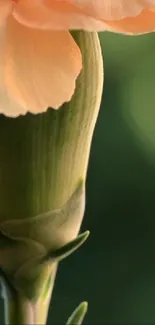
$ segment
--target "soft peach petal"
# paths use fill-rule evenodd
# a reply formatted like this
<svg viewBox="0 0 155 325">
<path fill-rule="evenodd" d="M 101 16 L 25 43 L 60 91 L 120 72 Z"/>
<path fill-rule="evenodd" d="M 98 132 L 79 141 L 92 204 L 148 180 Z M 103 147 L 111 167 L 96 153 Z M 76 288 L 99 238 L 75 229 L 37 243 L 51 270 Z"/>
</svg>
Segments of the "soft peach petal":
<svg viewBox="0 0 155 325">
<path fill-rule="evenodd" d="M 20 115 L 21 112 L 23 112 L 23 108 L 14 100 L 10 96 L 6 88 L 6 87 L 4 79 L 4 75 L 5 57 L 5 50 L 6 32 L 6 26 L 3 26 L 3 28 L 0 28 L 0 114 L 2 113 L 6 115 L 7 116 L 15 117 L 19 115 Z"/>
<path fill-rule="evenodd" d="M 65 102 L 70 100 L 73 94 L 75 87 L 75 81 L 81 69 L 82 64 L 80 51 L 69 32 L 63 31 L 44 31 L 35 29 L 31 29 L 21 25 L 11 17 L 8 21 L 8 26 L 6 39 L 4 73 L 6 88 L 8 92 L 22 107 L 21 115 L 28 111 L 35 113 L 43 112 L 49 107 L 57 108 Z"/>
<path fill-rule="evenodd" d="M 41 3 L 36 0 L 21 0 L 14 6 L 13 13 L 12 11 L 13 16 L 17 21 L 26 26 L 32 28 L 47 29 L 54 29 L 51 27 L 55 25 L 53 24 L 51 11 L 50 11 Z"/>
<path fill-rule="evenodd" d="M 108 30 L 121 33 L 128 34 L 136 34 L 134 35 L 149 33 L 155 31 L 155 11 L 143 10 L 138 16 L 130 18 L 123 19 L 119 21 L 113 21 L 107 22 L 108 26 Z"/>
<path fill-rule="evenodd" d="M 32 3 L 32 0 L 21 0 L 14 8 L 13 15 L 16 20 L 22 24 L 32 28 L 36 28 L 50 30 L 60 30 L 79 29 L 83 29 L 92 31 L 95 30 L 106 30 L 106 25 L 103 21 L 96 19 L 90 15 L 74 5 L 66 3 L 65 1 L 61 2 L 54 1 L 50 2 L 50 6 L 42 0 L 34 0 Z"/>
<path fill-rule="evenodd" d="M 12 2 L 9 0 L 0 0 L 0 28 L 6 21 L 6 20 L 11 12 L 12 8 Z"/>
<path fill-rule="evenodd" d="M 21 23 L 31 27 L 42 29 L 64 30 L 73 29 L 82 29 L 90 31 L 99 31 L 108 30 L 126 33 L 145 33 L 154 30 L 154 24 L 152 16 L 146 8 L 150 8 L 150 10 L 154 10 L 155 0 L 120 0 L 122 1 L 114 0 L 105 0 L 107 1 L 99 0 L 68 0 L 64 1 L 60 0 L 20 0 L 16 6 L 13 13 L 14 17 Z M 144 8 L 148 12 L 144 14 Z"/>
<path fill-rule="evenodd" d="M 5 87 L 0 87 L 0 114 L 3 114 L 8 117 L 17 117 L 17 116 L 26 114 L 27 111 L 23 109 L 23 107 L 13 98 L 10 95 Z"/>
<path fill-rule="evenodd" d="M 67 5 L 76 8 L 77 14 L 80 10 L 84 14 L 100 20 L 118 20 L 138 15 L 143 9 L 148 9 L 151 7 L 155 6 L 155 0 L 51 0 L 37 0 L 39 1 L 43 4 L 49 8 L 50 8 L 61 11 L 61 8 L 67 6 Z"/>
</svg>

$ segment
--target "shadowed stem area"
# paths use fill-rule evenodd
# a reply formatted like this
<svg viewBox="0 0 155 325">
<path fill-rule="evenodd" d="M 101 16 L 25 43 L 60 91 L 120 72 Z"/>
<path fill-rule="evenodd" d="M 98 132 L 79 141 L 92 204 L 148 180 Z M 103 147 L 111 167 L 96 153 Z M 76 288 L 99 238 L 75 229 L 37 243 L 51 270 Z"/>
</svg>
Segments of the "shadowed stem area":
<svg viewBox="0 0 155 325">
<path fill-rule="evenodd" d="M 7 295 L 7 297 L 5 297 L 5 322 L 6 325 L 15 324 L 25 324 L 23 325 L 30 324 L 36 324 L 36 322 L 35 320 L 37 311 L 35 307 L 32 303 L 19 294 L 17 292 L 16 295 L 11 297 L 10 299 Z"/>
<path fill-rule="evenodd" d="M 46 324 L 48 313 L 49 306 L 55 279 L 57 267 L 56 264 L 52 272 L 49 268 L 46 275 L 47 277 L 43 279 L 43 292 L 37 301 L 33 301 L 28 299 L 19 291 L 15 289 L 11 286 L 5 281 L 2 282 L 3 293 L 5 313 L 5 325 L 27 325 L 31 324 L 35 325 L 42 324 Z"/>
</svg>

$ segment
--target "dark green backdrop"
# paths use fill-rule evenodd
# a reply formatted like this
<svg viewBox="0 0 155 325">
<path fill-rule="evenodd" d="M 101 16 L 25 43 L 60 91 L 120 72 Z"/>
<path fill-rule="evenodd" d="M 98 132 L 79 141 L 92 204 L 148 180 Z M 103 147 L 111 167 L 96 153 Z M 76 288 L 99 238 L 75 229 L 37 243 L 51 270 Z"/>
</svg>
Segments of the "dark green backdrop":
<svg viewBox="0 0 155 325">
<path fill-rule="evenodd" d="M 85 319 L 85 324 L 126 325 L 155 324 L 155 34 L 135 37 L 103 33 L 101 37 L 104 55 L 105 79 L 103 98 L 99 116 L 94 135 L 87 178 L 87 200 L 85 216 L 82 228 L 84 230 L 88 229 L 92 232 L 86 244 L 69 258 L 60 264 L 50 311 L 48 324 L 64 324 L 68 317 L 76 306 L 83 300 L 89 300 L 89 311 Z"/>
</svg>

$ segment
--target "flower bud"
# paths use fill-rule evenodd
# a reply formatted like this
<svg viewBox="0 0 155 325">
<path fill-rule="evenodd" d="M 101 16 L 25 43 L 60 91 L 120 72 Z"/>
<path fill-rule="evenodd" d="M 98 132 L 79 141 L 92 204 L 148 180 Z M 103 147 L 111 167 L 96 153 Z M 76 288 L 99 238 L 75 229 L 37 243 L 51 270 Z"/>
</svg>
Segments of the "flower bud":
<svg viewBox="0 0 155 325">
<path fill-rule="evenodd" d="M 102 55 L 99 40 L 96 33 L 80 31 L 71 33 L 81 50 L 83 61 L 83 68 L 76 85 L 76 89 L 71 101 L 56 111 L 50 108 L 46 113 L 35 115 L 29 114 L 13 119 L 0 116 L 0 266 L 12 280 L 15 286 L 22 287 L 23 292 L 29 292 L 28 286 L 33 290 L 34 277 L 37 279 L 42 266 L 39 261 L 51 252 L 66 244 L 75 238 L 79 231 L 84 213 L 85 197 L 85 183 L 92 137 L 99 110 L 102 92 L 103 78 Z"/>
</svg>

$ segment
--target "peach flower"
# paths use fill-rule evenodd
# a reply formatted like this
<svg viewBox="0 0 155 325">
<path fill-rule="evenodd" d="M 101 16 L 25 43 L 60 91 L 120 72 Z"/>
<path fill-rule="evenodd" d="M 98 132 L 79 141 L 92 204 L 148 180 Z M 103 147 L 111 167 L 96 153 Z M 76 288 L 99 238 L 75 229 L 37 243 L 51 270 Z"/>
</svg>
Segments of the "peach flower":
<svg viewBox="0 0 155 325">
<path fill-rule="evenodd" d="M 151 32 L 155 30 L 155 0 L 63 0 L 0 0 L 0 44 L 1 48 L 0 55 L 0 112 L 8 116 L 15 116 L 22 115 L 29 111 L 33 113 L 37 113 L 45 111 L 50 107 L 57 109 L 65 102 L 70 100 L 74 92 L 76 80 L 82 68 L 82 60 L 80 50 L 68 30 L 77 29 L 81 29 L 89 31 L 102 31 L 106 30 L 129 34 L 138 34 Z"/>
</svg>

